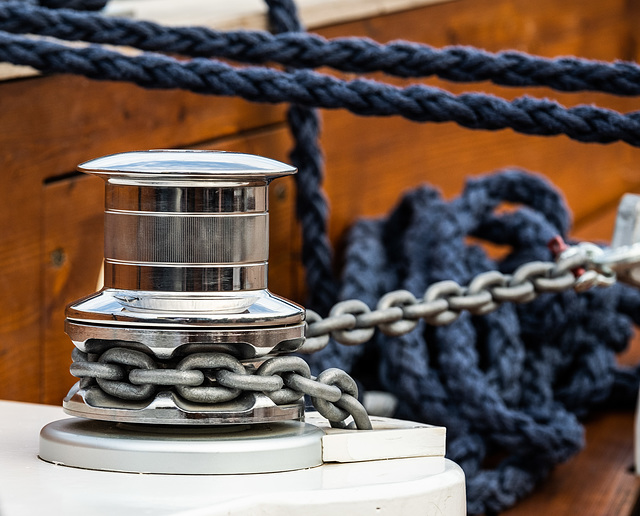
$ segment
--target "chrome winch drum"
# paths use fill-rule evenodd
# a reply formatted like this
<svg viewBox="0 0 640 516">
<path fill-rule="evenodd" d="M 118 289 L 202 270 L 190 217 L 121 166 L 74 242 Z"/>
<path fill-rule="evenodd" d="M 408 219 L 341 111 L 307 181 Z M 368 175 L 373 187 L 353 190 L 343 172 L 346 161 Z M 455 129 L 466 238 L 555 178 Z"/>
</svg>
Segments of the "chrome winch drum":
<svg viewBox="0 0 640 516">
<path fill-rule="evenodd" d="M 66 310 L 65 329 L 77 349 L 74 353 L 90 363 L 100 360 L 113 348 L 151 357 L 154 370 L 173 369 L 187 358 L 213 352 L 230 356 L 249 370 L 255 370 L 267 358 L 296 351 L 304 342 L 305 309 L 267 291 L 268 243 L 268 183 L 278 177 L 293 174 L 296 169 L 282 163 L 254 155 L 212 151 L 162 150 L 121 153 L 80 164 L 79 170 L 106 180 L 104 289 L 72 304 Z M 304 419 L 303 401 L 277 405 L 261 392 L 247 392 L 227 403 L 202 403 L 181 395 L 196 389 L 155 387 L 153 397 L 142 399 L 112 396 L 101 387 L 119 388 L 118 379 L 106 375 L 102 378 L 84 379 L 75 385 L 62 404 L 67 414 L 104 421 L 161 424 L 242 424 Z M 73 364 L 78 370 L 83 362 Z"/>
<path fill-rule="evenodd" d="M 68 417 L 47 423 L 40 431 L 38 458 L 55 466 L 35 470 L 38 480 L 50 486 L 49 475 L 58 465 L 103 472 L 99 478 L 87 473 L 53 475 L 65 479 L 63 490 L 80 481 L 99 486 L 85 498 L 94 497 L 86 507 L 103 507 L 117 497 L 120 508 L 161 506 L 160 492 L 182 493 L 182 498 L 171 495 L 171 506 L 189 512 L 181 502 L 190 496 L 206 501 L 206 512 L 245 514 L 259 509 L 286 514 L 298 509 L 315 513 L 334 511 L 413 513 L 427 506 L 450 516 L 464 515 L 464 476 L 459 467 L 444 459 L 445 429 L 378 417 L 375 428 L 359 398 L 356 382 L 345 372 L 332 367 L 313 377 L 307 363 L 300 357 L 288 356 L 305 342 L 305 309 L 267 291 L 268 229 L 267 186 L 273 178 L 295 173 L 295 168 L 257 156 L 207 151 L 147 151 L 108 156 L 82 164 L 80 170 L 102 177 L 106 184 L 104 289 L 67 307 L 66 330 L 75 345 L 71 373 L 80 379 L 62 403 Z M 307 394 L 318 412 L 305 418 L 303 396 Z M 201 475 L 214 475 L 194 488 Z M 77 505 L 77 493 L 69 491 L 68 497 Z M 117 473 L 154 474 L 121 476 Z"/>
</svg>

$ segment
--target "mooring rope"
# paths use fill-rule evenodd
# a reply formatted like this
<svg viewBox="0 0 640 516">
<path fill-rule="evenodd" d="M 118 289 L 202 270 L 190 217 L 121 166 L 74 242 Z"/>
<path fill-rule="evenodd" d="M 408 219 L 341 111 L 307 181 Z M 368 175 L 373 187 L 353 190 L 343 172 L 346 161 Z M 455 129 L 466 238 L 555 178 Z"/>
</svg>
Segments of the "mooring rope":
<svg viewBox="0 0 640 516">
<path fill-rule="evenodd" d="M 612 110 L 584 105 L 567 108 L 554 101 L 523 96 L 510 101 L 490 95 L 475 93 L 455 95 L 437 88 L 419 84 L 403 88 L 364 79 L 346 81 L 327 75 L 304 70 L 286 72 L 260 67 L 237 68 L 218 61 L 199 58 L 184 62 L 166 56 L 151 54 L 128 56 L 100 47 L 72 48 L 59 44 L 0 33 L 0 61 L 31 66 L 44 72 L 72 73 L 99 80 L 127 81 L 151 89 L 183 89 L 202 94 L 240 97 L 250 101 L 271 103 L 292 102 L 303 106 L 333 109 L 343 108 L 362 116 L 402 116 L 410 120 L 422 122 L 455 122 L 464 127 L 473 129 L 494 130 L 509 128 L 524 134 L 549 136 L 563 134 L 578 141 L 605 143 L 621 141 L 640 147 L 640 112 L 622 114 Z"/>
<path fill-rule="evenodd" d="M 448 81 L 463 82 L 491 81 L 499 85 L 520 87 L 545 86 L 561 91 L 598 91 L 619 95 L 640 95 L 640 66 L 631 62 L 610 63 L 573 57 L 549 58 L 513 51 L 493 53 L 472 47 L 452 46 L 439 49 L 423 44 L 401 41 L 381 44 L 366 38 L 337 38 L 329 40 L 315 34 L 279 31 L 275 35 L 262 31 L 220 31 L 203 27 L 167 27 L 151 22 L 76 12 L 69 9 L 53 10 L 27 4 L 22 0 L 0 1 L 0 30 L 20 34 L 39 34 L 65 40 L 129 46 L 142 50 L 176 54 L 192 57 L 219 57 L 252 64 L 278 63 L 288 67 L 303 68 L 331 67 L 345 72 L 358 73 L 382 72 L 401 77 L 418 77 L 437 76 Z"/>
<path fill-rule="evenodd" d="M 333 275 L 333 250 L 328 237 L 328 224 L 329 210 L 327 200 L 323 190 L 324 168 L 322 151 L 319 145 L 320 117 L 317 111 L 308 107 L 293 104 L 289 108 L 287 114 L 288 123 L 295 143 L 290 155 L 292 164 L 298 168 L 298 173 L 294 177 L 296 184 L 296 214 L 302 228 L 302 261 L 304 265 L 307 285 L 313 285 L 308 294 L 307 306 L 325 314 L 337 298 L 337 288 Z M 300 33 L 303 29 L 293 0 L 266 0 L 270 25 L 275 33 Z"/>
</svg>

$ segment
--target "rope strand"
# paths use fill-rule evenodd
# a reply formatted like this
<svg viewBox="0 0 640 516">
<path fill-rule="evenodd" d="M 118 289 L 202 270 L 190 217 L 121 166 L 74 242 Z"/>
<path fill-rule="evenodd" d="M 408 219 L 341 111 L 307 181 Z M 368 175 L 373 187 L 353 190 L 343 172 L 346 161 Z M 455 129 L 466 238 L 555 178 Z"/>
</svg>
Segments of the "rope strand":
<svg viewBox="0 0 640 516">
<path fill-rule="evenodd" d="M 320 123 L 319 114 L 311 108 L 293 104 L 288 110 L 287 119 L 295 144 L 290 156 L 293 165 L 299 169 L 294 178 L 297 187 L 296 212 L 302 231 L 302 260 L 305 270 L 307 290 L 307 306 L 326 314 L 336 299 L 337 291 L 332 270 L 333 250 L 327 234 L 329 211 L 328 202 L 322 187 L 324 176 L 322 152 L 319 145 Z M 300 22 L 295 4 L 292 0 L 266 0 L 269 8 L 268 12 L 270 24 L 274 32 L 301 32 L 303 28 Z"/>
<path fill-rule="evenodd" d="M 292 102 L 308 107 L 343 108 L 360 115 L 373 116 L 400 115 L 414 121 L 448 122 L 453 121 L 464 127 L 475 129 L 496 130 L 509 128 L 524 134 L 549 136 L 564 134 L 577 141 L 607 143 L 622 141 L 640 147 L 640 113 L 621 114 L 612 110 L 584 105 L 567 108 L 553 101 L 523 96 L 510 101 L 489 95 L 473 93 L 455 95 L 440 89 L 423 85 L 415 85 L 403 88 L 361 79 L 345 81 L 330 76 L 308 71 L 283 72 L 264 68 L 250 67 L 238 69 L 217 61 L 197 58 L 187 62 L 181 62 L 169 57 L 152 54 L 128 56 L 99 47 L 77 48 L 0 33 L 0 60 L 22 65 L 28 65 L 45 72 L 74 73 L 94 79 L 128 81 L 147 88 L 167 89 L 180 88 L 198 93 L 238 97 L 257 102 Z"/>
<path fill-rule="evenodd" d="M 379 71 L 401 77 L 421 77 L 434 76 L 454 82 L 491 81 L 498 85 L 518 87 L 545 86 L 561 91 L 571 92 L 588 90 L 628 96 L 640 95 L 640 66 L 630 62 L 609 63 L 572 57 L 548 58 L 512 51 L 493 53 L 471 47 L 454 46 L 437 49 L 428 45 L 402 41 L 381 44 L 366 38 L 339 38 L 328 40 L 318 35 L 301 33 L 285 33 L 273 35 L 263 31 L 219 31 L 203 27 L 166 27 L 150 22 L 108 17 L 63 9 L 53 10 L 25 3 L 21 0 L 0 1 L 0 30 L 20 34 L 38 34 L 66 40 L 135 47 L 141 50 L 179 54 L 191 57 L 217 57 L 257 64 L 273 62 L 296 68 L 315 68 L 326 66 L 345 72 L 367 73 Z"/>
</svg>

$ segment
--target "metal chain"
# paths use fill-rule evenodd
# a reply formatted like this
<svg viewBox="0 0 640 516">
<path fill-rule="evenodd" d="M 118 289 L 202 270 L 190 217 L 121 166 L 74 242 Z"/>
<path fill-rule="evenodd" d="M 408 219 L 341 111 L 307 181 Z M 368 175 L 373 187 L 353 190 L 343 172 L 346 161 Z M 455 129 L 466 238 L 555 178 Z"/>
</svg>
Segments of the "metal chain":
<svg viewBox="0 0 640 516">
<path fill-rule="evenodd" d="M 544 293 L 556 293 L 572 289 L 581 292 L 596 286 L 609 286 L 616 282 L 616 273 L 607 265 L 606 252 L 594 244 L 585 242 L 570 247 L 559 255 L 556 262 L 545 262 L 539 261 L 523 264 L 511 274 L 504 274 L 498 271 L 490 271 L 479 274 L 466 287 L 450 280 L 440 281 L 430 286 L 420 301 L 410 291 L 400 290 L 387 293 L 380 299 L 375 310 L 371 310 L 364 302 L 355 299 L 339 302 L 332 308 L 328 317 L 324 319 L 312 310 L 307 310 L 307 338 L 300 351 L 304 353 L 315 353 L 328 345 L 330 337 L 345 345 L 357 345 L 369 341 L 373 335 L 376 327 L 388 336 L 400 336 L 415 329 L 420 318 L 435 326 L 450 324 L 457 319 L 462 311 L 467 311 L 475 315 L 483 315 L 496 310 L 503 302 L 528 303 Z"/>
<path fill-rule="evenodd" d="M 256 369 L 225 353 L 199 353 L 188 355 L 178 363 L 157 361 L 146 353 L 116 346 L 99 355 L 88 355 L 75 348 L 71 373 L 87 384 L 94 382 L 107 394 L 125 400 L 139 401 L 149 399 L 163 388 L 172 389 L 183 398 L 196 403 L 212 404 L 225 403 L 235 399 L 245 392 L 261 392 L 278 405 L 293 403 L 308 395 L 316 409 L 335 426 L 342 426 L 345 419 L 352 416 L 357 429 L 371 429 L 371 424 L 365 409 L 358 401 L 355 381 L 341 369 L 330 369 L 313 378 L 305 361 L 297 356 L 270 357 Z M 384 294 L 373 311 L 361 300 L 347 300 L 336 304 L 325 319 L 307 309 L 307 338 L 300 351 L 310 353 L 323 349 L 331 337 L 344 345 L 358 345 L 371 339 L 377 326 L 386 335 L 397 336 L 413 331 L 421 318 L 431 325 L 445 325 L 454 322 L 464 310 L 476 315 L 483 315 L 495 310 L 504 302 L 525 303 L 533 300 L 543 293 L 556 293 L 572 289 L 580 292 L 596 286 L 611 286 L 616 280 L 615 266 L 610 264 L 605 251 L 590 243 L 582 243 L 562 251 L 556 262 L 532 262 L 522 265 L 511 274 L 490 271 L 479 274 L 466 287 L 450 280 L 437 282 L 429 287 L 420 301 L 404 289 Z M 640 252 L 636 261 L 640 263 Z"/>
<path fill-rule="evenodd" d="M 140 351 L 121 347 L 114 347 L 99 355 L 85 353 L 75 348 L 72 356 L 74 361 L 70 368 L 71 374 L 86 383 L 93 380 L 105 393 L 123 400 L 138 401 L 151 399 L 158 390 L 174 389 L 180 396 L 192 402 L 206 404 L 228 403 L 246 392 L 261 392 L 271 399 L 277 406 L 297 402 L 305 395 L 309 396 L 315 408 L 334 426 L 343 427 L 345 419 L 352 416 L 356 429 L 367 430 L 373 428 L 364 406 L 357 400 L 358 392 L 355 381 L 345 372 L 339 369 L 328 369 L 315 378 L 311 374 L 308 364 L 301 358 L 293 356 L 273 357 L 263 362 L 257 369 L 251 365 L 245 365 L 232 356 L 224 353 L 197 353 L 186 356 L 172 368 L 169 362 L 160 361 Z"/>
</svg>

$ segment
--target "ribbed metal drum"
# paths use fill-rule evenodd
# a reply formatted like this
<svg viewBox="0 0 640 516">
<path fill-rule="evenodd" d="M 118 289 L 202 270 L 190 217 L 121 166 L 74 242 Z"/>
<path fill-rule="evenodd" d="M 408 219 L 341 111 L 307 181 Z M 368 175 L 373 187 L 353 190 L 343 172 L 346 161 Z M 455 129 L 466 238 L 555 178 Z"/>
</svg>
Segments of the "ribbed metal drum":
<svg viewBox="0 0 640 516">
<path fill-rule="evenodd" d="M 139 350 L 161 361 L 172 361 L 192 353 L 222 352 L 244 361 L 295 351 L 304 342 L 305 312 L 303 308 L 267 291 L 268 253 L 268 185 L 273 179 L 295 173 L 294 167 L 260 156 L 213 151 L 159 150 L 117 154 L 96 159 L 80 165 L 79 170 L 105 179 L 105 232 L 104 289 L 67 307 L 65 329 L 80 352 L 94 355 L 116 346 Z M 257 393 L 240 405 L 209 410 L 185 403 L 173 391 L 134 407 L 110 398 L 96 388 L 88 388 L 79 382 L 65 400 L 65 411 L 78 416 L 118 421 L 177 424 L 230 424 L 300 419 L 303 413 L 302 403 L 285 406 L 273 406 L 269 399 Z"/>
</svg>

